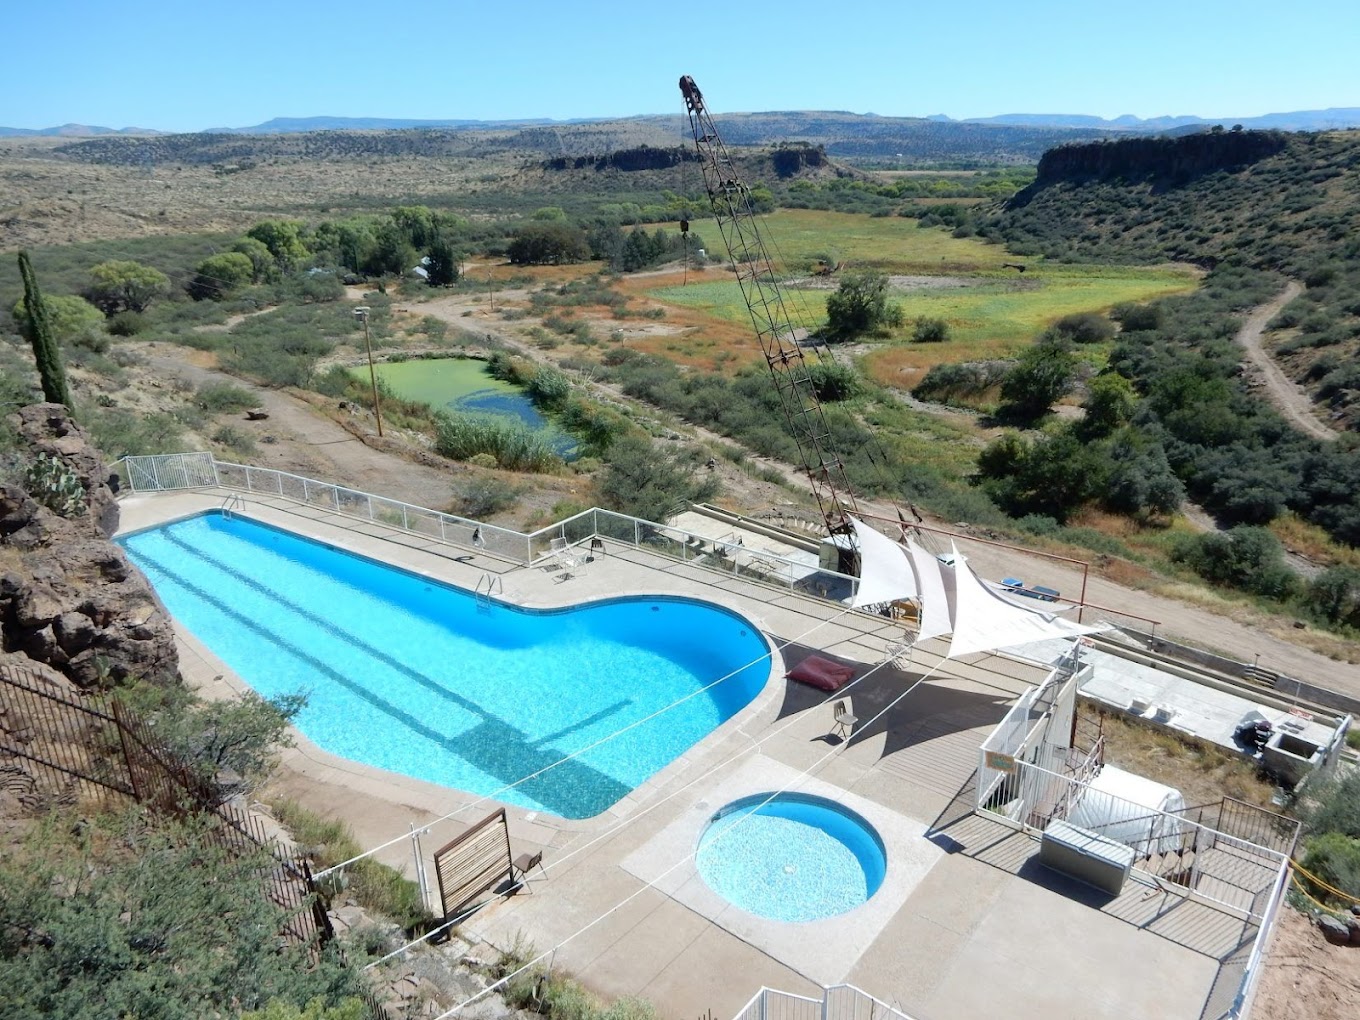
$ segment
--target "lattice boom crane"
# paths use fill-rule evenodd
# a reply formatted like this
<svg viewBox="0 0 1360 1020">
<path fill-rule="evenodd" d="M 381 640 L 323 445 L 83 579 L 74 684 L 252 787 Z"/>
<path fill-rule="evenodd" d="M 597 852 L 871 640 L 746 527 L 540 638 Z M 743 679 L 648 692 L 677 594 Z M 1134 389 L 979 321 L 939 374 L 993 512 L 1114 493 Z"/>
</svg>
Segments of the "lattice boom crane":
<svg viewBox="0 0 1360 1020">
<path fill-rule="evenodd" d="M 821 513 L 831 532 L 845 527 L 847 511 L 859 511 L 841 461 L 830 448 L 830 433 L 805 358 L 786 310 L 784 295 L 763 239 L 747 186 L 742 182 L 706 108 L 702 94 L 692 78 L 684 75 L 679 81 L 711 206 L 745 301 Z"/>
</svg>

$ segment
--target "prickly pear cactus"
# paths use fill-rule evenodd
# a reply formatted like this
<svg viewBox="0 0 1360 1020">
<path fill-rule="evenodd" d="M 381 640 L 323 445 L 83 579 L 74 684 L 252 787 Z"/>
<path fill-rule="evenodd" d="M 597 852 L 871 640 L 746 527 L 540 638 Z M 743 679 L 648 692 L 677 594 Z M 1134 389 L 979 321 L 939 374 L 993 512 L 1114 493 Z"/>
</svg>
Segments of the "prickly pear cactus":
<svg viewBox="0 0 1360 1020">
<path fill-rule="evenodd" d="M 54 513 L 66 518 L 82 517 L 87 508 L 85 489 L 69 466 L 60 459 L 45 453 L 40 453 L 28 467 L 25 477 L 25 486 L 31 496 Z"/>
</svg>

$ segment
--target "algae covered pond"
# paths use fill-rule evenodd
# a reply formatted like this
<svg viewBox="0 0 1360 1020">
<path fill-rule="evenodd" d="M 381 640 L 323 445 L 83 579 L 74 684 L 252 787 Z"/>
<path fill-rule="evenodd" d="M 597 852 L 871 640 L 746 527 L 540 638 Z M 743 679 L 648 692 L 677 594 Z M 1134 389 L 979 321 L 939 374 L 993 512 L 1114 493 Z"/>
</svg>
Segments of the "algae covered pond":
<svg viewBox="0 0 1360 1020">
<path fill-rule="evenodd" d="M 379 377 L 394 394 L 401 398 L 425 403 L 437 409 L 467 414 L 481 414 L 518 422 L 536 432 L 543 432 L 559 455 L 570 457 L 576 450 L 576 441 L 539 412 L 522 388 L 491 375 L 485 362 L 468 358 L 423 359 L 384 363 L 375 366 Z M 357 377 L 367 380 L 367 367 L 353 369 Z"/>
</svg>

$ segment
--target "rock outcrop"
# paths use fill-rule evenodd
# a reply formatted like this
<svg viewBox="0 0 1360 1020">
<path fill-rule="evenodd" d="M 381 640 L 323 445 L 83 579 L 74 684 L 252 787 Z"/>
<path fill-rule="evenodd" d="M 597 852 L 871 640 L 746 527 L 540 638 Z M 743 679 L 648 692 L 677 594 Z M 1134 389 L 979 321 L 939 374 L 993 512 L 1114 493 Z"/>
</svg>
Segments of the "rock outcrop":
<svg viewBox="0 0 1360 1020">
<path fill-rule="evenodd" d="M 20 410 L 17 425 L 34 458 L 43 453 L 61 462 L 84 488 L 83 513 L 64 517 L 52 511 L 17 484 L 0 486 L 0 647 L 48 665 L 82 687 L 91 688 L 133 677 L 168 680 L 178 677 L 178 662 L 171 619 L 146 580 L 110 538 L 118 525 L 118 507 L 108 483 L 108 469 L 82 429 L 60 404 L 37 404 Z"/>
</svg>

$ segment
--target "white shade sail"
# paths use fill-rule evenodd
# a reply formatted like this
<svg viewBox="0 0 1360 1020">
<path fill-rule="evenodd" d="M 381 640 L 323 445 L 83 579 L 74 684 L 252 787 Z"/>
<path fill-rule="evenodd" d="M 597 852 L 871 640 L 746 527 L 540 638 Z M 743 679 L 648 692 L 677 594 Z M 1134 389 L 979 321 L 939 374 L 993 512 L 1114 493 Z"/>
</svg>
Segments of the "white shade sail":
<svg viewBox="0 0 1360 1020">
<path fill-rule="evenodd" d="M 1010 647 L 1061 637 L 1075 637 L 1106 629 L 1102 626 L 1086 626 L 1062 619 L 1040 609 L 1028 609 L 1007 601 L 982 581 L 954 548 L 955 607 L 951 642 L 947 657 L 954 658 L 973 653 Z"/>
<path fill-rule="evenodd" d="M 918 589 L 912 568 L 902 547 L 862 521 L 851 517 L 860 556 L 860 582 L 850 605 L 857 608 L 917 597 Z"/>
<path fill-rule="evenodd" d="M 947 566 L 908 537 L 907 542 L 907 553 L 915 575 L 921 602 L 920 626 L 916 640 L 918 642 L 950 633 L 953 629 L 954 606 L 953 601 L 953 568 Z M 943 575 L 948 572 L 948 579 Z"/>
</svg>

